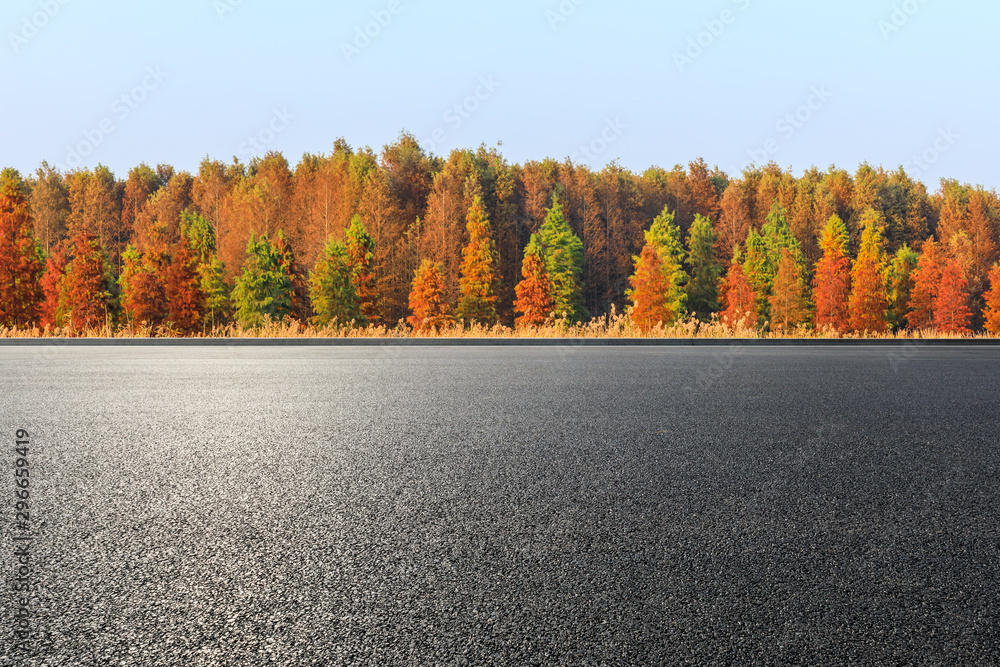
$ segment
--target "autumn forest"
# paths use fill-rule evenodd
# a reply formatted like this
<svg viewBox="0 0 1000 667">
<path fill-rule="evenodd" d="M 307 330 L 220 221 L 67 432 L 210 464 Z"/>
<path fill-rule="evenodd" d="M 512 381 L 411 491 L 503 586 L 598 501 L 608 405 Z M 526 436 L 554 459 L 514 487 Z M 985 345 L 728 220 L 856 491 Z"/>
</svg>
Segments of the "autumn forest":
<svg viewBox="0 0 1000 667">
<path fill-rule="evenodd" d="M 244 163 L 204 159 L 196 174 L 141 163 L 122 178 L 103 166 L 63 173 L 43 162 L 33 175 L 6 168 L 0 177 L 0 321 L 6 335 L 81 335 L 97 330 L 114 335 L 210 335 L 231 329 L 255 330 L 275 322 L 297 322 L 321 332 L 380 328 L 419 335 L 476 326 L 528 332 L 618 316 L 643 335 L 656 335 L 679 322 L 790 335 L 876 335 L 903 331 L 947 334 L 1000 333 L 1000 202 L 995 191 L 943 179 L 933 193 L 905 173 L 862 164 L 856 171 L 811 168 L 798 177 L 772 163 L 731 176 L 700 161 L 634 173 L 614 163 L 598 170 L 566 160 L 510 164 L 496 147 L 453 151 L 447 158 L 428 154 L 405 132 L 379 153 L 337 141 L 329 154 L 305 154 L 294 167 L 277 151 Z"/>
</svg>

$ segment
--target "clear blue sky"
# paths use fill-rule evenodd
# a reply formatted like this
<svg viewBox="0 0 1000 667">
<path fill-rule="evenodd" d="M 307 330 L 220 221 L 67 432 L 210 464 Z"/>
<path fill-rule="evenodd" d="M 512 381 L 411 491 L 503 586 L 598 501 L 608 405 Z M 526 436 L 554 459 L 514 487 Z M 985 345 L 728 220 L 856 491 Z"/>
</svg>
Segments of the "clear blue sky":
<svg viewBox="0 0 1000 667">
<path fill-rule="evenodd" d="M 853 171 L 862 160 L 892 168 L 905 164 L 934 191 L 942 175 L 995 188 L 1000 141 L 995 130 L 1000 3 L 929 0 L 845 0 L 819 3 L 784 0 L 713 0 L 708 2 L 575 0 L 511 0 L 501 3 L 366 0 L 359 2 L 232 0 L 182 0 L 160 3 L 113 0 L 4 0 L 0 13 L 0 70 L 2 77 L 0 163 L 30 173 L 44 160 L 65 166 L 106 164 L 121 178 L 138 162 L 167 163 L 193 172 L 206 154 L 226 161 L 280 149 L 294 166 L 304 152 L 328 152 L 337 137 L 378 150 L 405 129 L 436 154 L 500 141 L 510 161 L 572 156 L 597 168 L 614 159 L 633 170 L 684 163 L 699 156 L 735 175 L 751 160 L 773 160 L 796 171 L 835 164 Z M 355 42 L 366 26 L 375 36 Z M 88 155 L 72 154 L 82 144 Z M 923 154 L 929 164 L 911 162 Z"/>
</svg>

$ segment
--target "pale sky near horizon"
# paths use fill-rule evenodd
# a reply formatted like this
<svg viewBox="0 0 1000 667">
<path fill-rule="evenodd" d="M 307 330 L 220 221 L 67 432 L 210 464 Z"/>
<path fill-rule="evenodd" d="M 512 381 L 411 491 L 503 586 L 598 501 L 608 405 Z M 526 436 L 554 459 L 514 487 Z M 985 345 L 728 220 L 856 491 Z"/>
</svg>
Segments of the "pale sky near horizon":
<svg viewBox="0 0 1000 667">
<path fill-rule="evenodd" d="M 713 0 L 708 2 L 553 0 L 476 3 L 387 0 L 335 3 L 301 0 L 185 0 L 147 5 L 123 0 L 5 0 L 0 11 L 0 71 L 2 75 L 0 165 L 32 173 L 43 160 L 65 167 L 107 165 L 122 179 L 134 165 L 165 163 L 194 172 L 205 155 L 229 162 L 280 149 L 294 167 L 304 152 L 328 153 L 337 137 L 378 151 L 406 129 L 434 154 L 502 142 L 502 152 L 511 162 L 569 157 L 598 169 L 613 160 L 637 172 L 653 165 L 667 167 L 701 157 L 736 177 L 747 163 L 773 160 L 799 174 L 812 164 L 824 171 L 831 163 L 853 172 L 862 161 L 892 169 L 902 165 L 933 192 L 943 176 L 993 189 L 999 185 L 994 164 L 1000 145 L 993 123 L 1000 50 L 994 33 L 1000 22 L 1000 3 L 880 0 L 810 3 L 781 0 Z"/>
</svg>

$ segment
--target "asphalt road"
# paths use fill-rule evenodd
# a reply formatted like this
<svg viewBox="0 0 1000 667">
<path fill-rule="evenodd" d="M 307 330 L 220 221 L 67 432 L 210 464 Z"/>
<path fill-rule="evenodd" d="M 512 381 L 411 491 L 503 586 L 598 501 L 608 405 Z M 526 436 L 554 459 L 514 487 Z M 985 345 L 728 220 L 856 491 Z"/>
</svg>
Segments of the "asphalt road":
<svg viewBox="0 0 1000 667">
<path fill-rule="evenodd" d="M 652 664 L 1000 663 L 1000 409 L 1000 348 L 566 348 L 0 348 L 0 422 L 5 433 L 4 496 L 14 491 L 14 431 L 29 431 L 34 598 L 30 602 L 30 655 L 6 640 L 0 644 L 0 665 Z M 18 604 L 10 590 L 15 571 L 13 504 L 9 505 L 1 551 L 6 583 L 0 613 L 8 639 Z"/>
</svg>

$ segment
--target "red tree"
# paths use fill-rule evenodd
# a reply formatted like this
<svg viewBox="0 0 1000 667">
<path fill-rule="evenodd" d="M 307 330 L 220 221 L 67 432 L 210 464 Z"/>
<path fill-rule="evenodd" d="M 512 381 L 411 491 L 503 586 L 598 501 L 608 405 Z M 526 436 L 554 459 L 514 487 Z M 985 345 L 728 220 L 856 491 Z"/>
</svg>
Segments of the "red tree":
<svg viewBox="0 0 1000 667">
<path fill-rule="evenodd" d="M 44 297 L 40 311 L 40 325 L 44 330 L 64 326 L 63 298 L 62 298 L 66 268 L 68 264 L 68 258 L 61 246 L 57 246 L 46 260 L 46 269 L 41 281 Z"/>
<path fill-rule="evenodd" d="M 200 288 L 200 276 L 197 270 L 197 258 L 190 252 L 187 241 L 183 239 L 174 246 L 170 264 L 167 269 L 165 291 L 167 302 L 167 319 L 175 329 L 187 335 L 197 332 L 202 321 L 203 313 L 204 296 Z"/>
<path fill-rule="evenodd" d="M 869 261 L 855 263 L 853 274 L 853 286 L 850 304 L 850 330 L 861 333 L 867 332 L 876 333 L 885 331 L 887 327 L 885 312 L 888 305 L 883 274 L 875 264 Z"/>
<path fill-rule="evenodd" d="M 823 255 L 816 266 L 813 283 L 814 287 L 815 316 L 814 322 L 817 329 L 829 326 L 838 331 L 845 332 L 849 327 L 849 313 L 848 308 L 851 290 L 850 279 L 850 260 L 847 254 L 848 235 L 846 228 L 838 216 L 833 216 L 827 224 L 820 245 Z"/>
<path fill-rule="evenodd" d="M 67 267 L 65 282 L 65 309 L 74 328 L 80 330 L 95 327 L 107 318 L 110 295 L 108 287 L 109 270 L 104 249 L 97 237 L 86 232 L 80 232 L 72 241 L 72 258 Z"/>
<path fill-rule="evenodd" d="M 162 324 L 167 314 L 167 300 L 165 288 L 165 272 L 167 263 L 161 235 L 154 235 L 152 242 L 156 245 L 141 250 L 129 245 L 122 255 L 122 271 L 119 281 L 121 288 L 121 305 L 128 319 L 135 324 L 156 328 Z"/>
<path fill-rule="evenodd" d="M 1000 265 L 995 265 L 989 274 L 990 288 L 985 295 L 985 308 L 984 312 L 985 324 L 987 331 L 994 335 L 1000 335 Z"/>
<path fill-rule="evenodd" d="M 944 257 L 939 245 L 932 239 L 928 239 L 924 244 L 919 258 L 917 267 L 913 273 L 914 284 L 909 304 L 910 312 L 907 317 L 908 326 L 913 329 L 921 329 L 930 328 L 935 325 L 934 304 L 937 298 L 944 268 Z"/>
<path fill-rule="evenodd" d="M 934 303 L 934 323 L 938 330 L 944 333 L 965 334 L 970 333 L 968 326 L 972 316 L 969 303 L 968 283 L 961 268 L 956 260 L 950 259 L 946 264 L 942 274 L 938 295 Z"/>
<path fill-rule="evenodd" d="M 720 316 L 723 324 L 735 329 L 742 321 L 745 326 L 755 326 L 758 317 L 757 304 L 757 294 L 752 288 L 743 270 L 738 251 L 734 256 L 729 270 L 720 287 L 724 306 Z"/>
<path fill-rule="evenodd" d="M 40 281 L 43 270 L 41 256 L 32 233 L 33 222 L 29 209 L 25 184 L 16 170 L 6 168 L 0 175 L 0 325 L 12 327 L 24 327 L 39 320 L 39 305 L 44 295 Z"/>
</svg>

